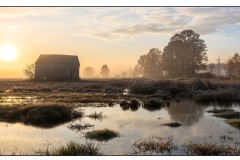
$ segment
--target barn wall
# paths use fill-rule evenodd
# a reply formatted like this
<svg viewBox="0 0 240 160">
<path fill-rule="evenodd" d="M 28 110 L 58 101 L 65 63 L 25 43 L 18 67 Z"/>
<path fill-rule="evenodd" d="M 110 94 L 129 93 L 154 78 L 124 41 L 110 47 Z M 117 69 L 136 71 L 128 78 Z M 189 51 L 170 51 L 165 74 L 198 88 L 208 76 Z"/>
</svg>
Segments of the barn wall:
<svg viewBox="0 0 240 160">
<path fill-rule="evenodd" d="M 71 80 L 71 65 L 61 64 L 37 64 L 35 70 L 35 76 L 36 80 Z"/>
</svg>

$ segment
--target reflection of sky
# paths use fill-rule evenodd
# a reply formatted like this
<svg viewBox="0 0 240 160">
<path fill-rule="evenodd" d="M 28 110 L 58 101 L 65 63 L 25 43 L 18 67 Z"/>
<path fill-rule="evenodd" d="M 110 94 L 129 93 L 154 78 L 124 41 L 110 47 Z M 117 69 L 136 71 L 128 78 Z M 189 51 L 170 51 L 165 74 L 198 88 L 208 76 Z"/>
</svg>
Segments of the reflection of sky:
<svg viewBox="0 0 240 160">
<path fill-rule="evenodd" d="M 219 136 L 224 134 L 228 131 L 234 131 L 230 135 L 237 142 L 240 138 L 238 130 L 226 124 L 223 119 L 221 119 L 214 117 L 210 113 L 206 113 L 206 110 L 212 109 L 214 107 L 202 107 L 191 102 L 184 101 L 179 103 L 174 103 L 168 108 L 164 108 L 154 112 L 150 112 L 140 107 L 137 111 L 133 112 L 129 110 L 123 111 L 118 105 L 113 107 L 83 107 L 86 116 L 94 112 L 101 113 L 107 117 L 101 120 L 95 120 L 88 117 L 70 123 L 89 123 L 96 126 L 87 130 L 80 132 L 74 130 L 70 130 L 67 126 L 67 124 L 50 129 L 42 129 L 29 126 L 25 126 L 21 124 L 14 124 L 0 123 L 0 141 L 2 154 L 12 152 L 12 148 L 14 147 L 17 154 L 19 150 L 23 153 L 34 153 L 32 149 L 36 150 L 41 149 L 46 149 L 48 144 L 48 148 L 57 147 L 71 140 L 81 143 L 85 143 L 86 140 L 83 136 L 85 132 L 97 129 L 101 129 L 108 128 L 119 132 L 121 136 L 102 143 L 94 141 L 94 143 L 101 144 L 101 151 L 106 154 L 120 155 L 133 153 L 132 144 L 140 138 L 148 138 L 154 136 L 158 136 L 164 138 L 169 137 L 173 137 L 173 141 L 179 148 L 183 144 L 193 141 L 194 142 L 201 143 L 205 141 L 210 142 L 217 142 L 222 144 L 228 142 L 220 142 Z M 187 115 L 190 113 L 197 117 L 188 120 L 193 122 L 184 124 L 185 121 L 181 119 L 172 119 L 173 115 L 179 113 Z M 183 126 L 172 128 L 166 126 L 162 126 L 163 123 L 171 122 L 176 121 L 183 123 Z M 183 154 L 181 147 L 174 153 L 179 154 Z M 238 106 L 234 106 L 235 109 Z"/>
</svg>

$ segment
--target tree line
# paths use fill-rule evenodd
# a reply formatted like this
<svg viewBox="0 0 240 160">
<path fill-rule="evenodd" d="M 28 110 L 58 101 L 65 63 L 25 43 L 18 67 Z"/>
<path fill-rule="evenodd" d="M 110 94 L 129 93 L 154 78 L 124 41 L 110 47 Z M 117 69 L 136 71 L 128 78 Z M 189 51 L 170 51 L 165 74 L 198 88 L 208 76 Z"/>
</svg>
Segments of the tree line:
<svg viewBox="0 0 240 160">
<path fill-rule="evenodd" d="M 201 39 L 199 34 L 191 30 L 185 30 L 171 37 L 170 41 L 166 47 L 164 47 L 163 51 L 157 48 L 151 48 L 147 54 L 141 55 L 135 66 L 133 70 L 133 75 L 139 77 L 143 77 L 153 79 L 158 79 L 164 77 L 170 78 L 189 77 L 193 77 L 198 73 L 202 71 L 206 70 L 208 60 L 206 50 L 207 52 L 207 47 L 205 41 Z"/>
</svg>

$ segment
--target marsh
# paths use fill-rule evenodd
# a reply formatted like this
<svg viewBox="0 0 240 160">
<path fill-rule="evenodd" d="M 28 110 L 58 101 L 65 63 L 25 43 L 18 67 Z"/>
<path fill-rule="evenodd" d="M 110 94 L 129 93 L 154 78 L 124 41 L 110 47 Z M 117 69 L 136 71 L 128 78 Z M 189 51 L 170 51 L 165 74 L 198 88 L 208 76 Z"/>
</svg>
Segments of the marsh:
<svg viewBox="0 0 240 160">
<path fill-rule="evenodd" d="M 56 153 L 57 149 L 61 150 L 70 148 L 83 150 L 84 146 L 98 146 L 94 148 L 99 155 L 187 155 L 195 155 L 201 152 L 195 151 L 198 146 L 204 147 L 206 141 L 210 145 L 225 145 L 229 144 L 233 146 L 236 152 L 223 153 L 230 155 L 238 155 L 238 151 L 240 143 L 240 130 L 235 124 L 236 118 L 229 122 L 225 119 L 214 115 L 229 112 L 239 113 L 240 109 L 236 99 L 227 104 L 217 103 L 216 99 L 210 103 L 205 103 L 199 102 L 197 97 L 206 92 L 210 92 L 210 88 L 198 92 L 193 88 L 200 84 L 193 80 L 186 81 L 178 80 L 171 81 L 170 85 L 174 83 L 182 86 L 179 92 L 172 92 L 173 89 L 169 90 L 166 82 L 160 81 L 147 81 L 139 79 L 133 80 L 123 79 L 125 80 L 106 80 L 84 81 L 77 83 L 48 83 L 16 81 L 12 82 L 8 81 L 1 81 L 0 86 L 4 92 L 1 93 L 0 100 L 1 114 L 5 115 L 0 118 L 0 137 L 2 145 L 1 150 L 1 154 L 6 155 L 18 154 L 25 155 L 37 155 L 39 150 L 44 151 L 48 150 L 51 153 Z M 171 139 L 171 149 L 161 152 L 153 146 L 147 151 L 133 149 L 135 145 L 139 143 L 146 145 L 149 143 L 160 146 L 165 145 L 165 141 L 154 141 L 159 139 L 166 140 Z M 86 136 L 97 131 L 114 131 L 115 136 L 106 140 L 99 141 L 98 138 L 90 138 Z M 156 92 L 150 92 L 142 94 L 140 90 L 130 91 L 131 87 L 139 85 L 139 81 L 155 87 Z M 53 118 L 53 114 L 57 116 L 57 121 L 52 121 L 45 117 L 44 123 L 39 125 L 31 122 L 31 117 L 36 118 L 37 113 L 41 113 L 45 116 Z M 231 85 L 224 82 L 209 82 L 213 85 L 222 86 L 223 89 L 227 89 Z M 19 119 L 12 121 L 8 119 L 13 115 L 19 115 Z M 67 116 L 66 120 L 62 121 L 61 113 Z M 176 127 L 170 127 L 163 124 L 177 124 Z M 124 107 L 120 105 L 124 100 L 128 104 Z M 193 145 L 195 150 L 190 150 Z M 110 88 L 116 88 L 113 92 Z M 126 95 L 126 89 L 130 92 Z M 28 119 L 27 124 L 24 118 Z M 206 80 L 201 80 L 204 84 Z M 193 94 L 190 98 L 188 94 Z M 49 111 L 49 114 L 44 113 Z"/>
</svg>

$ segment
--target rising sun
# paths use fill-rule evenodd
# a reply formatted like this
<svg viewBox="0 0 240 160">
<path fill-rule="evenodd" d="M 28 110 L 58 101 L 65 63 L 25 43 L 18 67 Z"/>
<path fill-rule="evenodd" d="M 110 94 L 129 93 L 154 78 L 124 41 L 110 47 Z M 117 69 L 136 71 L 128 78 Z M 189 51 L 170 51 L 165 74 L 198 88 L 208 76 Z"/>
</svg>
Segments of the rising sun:
<svg viewBox="0 0 240 160">
<path fill-rule="evenodd" d="M 16 59 L 17 55 L 17 51 L 15 47 L 11 45 L 2 45 L 4 46 L 0 46 L 0 59 L 4 60 L 5 61 L 14 61 Z"/>
</svg>

